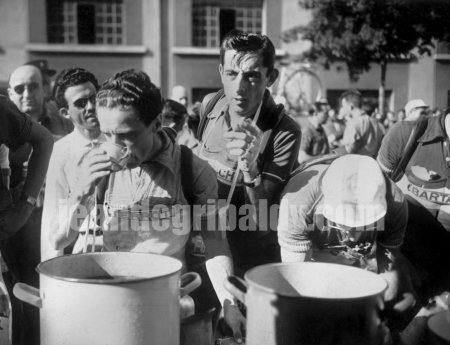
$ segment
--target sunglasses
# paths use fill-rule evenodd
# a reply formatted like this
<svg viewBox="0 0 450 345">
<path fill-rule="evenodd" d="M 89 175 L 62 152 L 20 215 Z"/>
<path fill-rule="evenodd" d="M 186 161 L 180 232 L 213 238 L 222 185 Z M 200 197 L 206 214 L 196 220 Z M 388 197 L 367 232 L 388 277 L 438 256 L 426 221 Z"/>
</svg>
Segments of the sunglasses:
<svg viewBox="0 0 450 345">
<path fill-rule="evenodd" d="M 35 91 L 40 87 L 39 83 L 35 82 L 31 82 L 33 83 L 25 84 L 20 84 L 13 87 L 12 88 L 16 94 L 21 95 L 24 93 L 25 89 L 27 89 L 28 93 L 31 93 Z"/>
<path fill-rule="evenodd" d="M 95 105 L 96 97 L 96 95 L 95 94 L 88 97 L 85 97 L 78 99 L 72 103 L 76 108 L 83 109 L 87 106 L 88 102 Z"/>
</svg>

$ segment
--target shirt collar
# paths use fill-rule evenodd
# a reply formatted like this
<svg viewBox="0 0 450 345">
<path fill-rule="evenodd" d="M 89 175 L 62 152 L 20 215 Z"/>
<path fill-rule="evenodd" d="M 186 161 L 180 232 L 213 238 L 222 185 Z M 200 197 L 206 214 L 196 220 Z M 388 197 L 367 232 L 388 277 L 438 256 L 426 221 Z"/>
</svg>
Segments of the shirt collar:
<svg viewBox="0 0 450 345">
<path fill-rule="evenodd" d="M 99 143 L 107 141 L 103 133 L 100 133 L 100 134 L 96 139 L 92 140 L 90 140 L 83 136 L 81 132 L 79 131 L 77 127 L 75 127 L 72 133 L 73 133 L 73 138 L 84 147 L 92 146 L 95 142 L 99 142 Z"/>
<path fill-rule="evenodd" d="M 163 130 L 160 130 L 157 134 L 161 136 L 162 142 L 162 148 L 160 152 L 154 157 L 150 160 L 143 163 L 142 164 L 146 165 L 150 165 L 156 163 L 160 164 L 167 168 L 172 174 L 175 174 L 175 152 L 176 146 L 173 142 Z"/>
<path fill-rule="evenodd" d="M 271 96 L 269 90 L 266 89 L 264 93 L 263 99 L 255 115 L 259 111 L 261 112 L 258 118 L 257 124 L 259 128 L 263 131 L 267 130 L 274 127 L 278 120 L 276 116 L 271 116 L 277 106 L 277 105 Z M 214 111 L 214 108 L 207 116 L 208 118 L 213 119 L 225 115 L 228 111 L 229 106 L 228 102 L 224 101 L 225 97 L 218 101 L 219 106 L 218 111 Z"/>
<path fill-rule="evenodd" d="M 424 133 L 418 140 L 420 142 L 430 142 L 435 140 L 436 139 L 447 138 L 447 135 L 445 131 L 445 119 L 446 115 L 442 115 L 438 117 L 429 117 L 427 127 Z"/>
</svg>

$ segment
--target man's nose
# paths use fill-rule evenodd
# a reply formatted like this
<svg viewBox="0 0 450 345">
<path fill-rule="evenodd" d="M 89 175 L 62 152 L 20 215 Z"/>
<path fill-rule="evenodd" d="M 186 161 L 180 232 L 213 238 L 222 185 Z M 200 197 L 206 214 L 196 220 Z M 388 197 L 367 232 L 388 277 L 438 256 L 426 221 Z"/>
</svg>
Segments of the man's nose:
<svg viewBox="0 0 450 345">
<path fill-rule="evenodd" d="M 86 109 L 91 111 L 94 110 L 95 110 L 95 101 L 91 102 L 93 101 L 89 100 L 88 101 L 86 105 Z"/>
<path fill-rule="evenodd" d="M 235 80 L 236 85 L 238 94 L 241 93 L 245 92 L 245 91 L 247 88 L 247 84 L 245 79 L 242 74 L 238 74 L 238 75 Z"/>
</svg>

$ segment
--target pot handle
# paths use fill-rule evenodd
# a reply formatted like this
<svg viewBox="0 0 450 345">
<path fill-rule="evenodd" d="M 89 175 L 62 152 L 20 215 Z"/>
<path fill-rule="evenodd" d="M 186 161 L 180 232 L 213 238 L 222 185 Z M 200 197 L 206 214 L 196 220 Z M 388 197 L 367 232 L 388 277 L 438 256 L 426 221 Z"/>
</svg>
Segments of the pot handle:
<svg viewBox="0 0 450 345">
<path fill-rule="evenodd" d="M 236 298 L 240 301 L 245 304 L 245 295 L 247 291 L 248 287 L 248 285 L 245 281 L 238 277 L 233 275 L 231 275 L 226 279 L 224 283 L 224 287 Z"/>
<path fill-rule="evenodd" d="M 33 287 L 24 283 L 16 283 L 14 286 L 13 290 L 13 294 L 20 300 L 39 308 L 42 308 L 42 300 L 40 297 L 39 289 Z"/>
<path fill-rule="evenodd" d="M 193 291 L 200 286 L 202 282 L 201 278 L 199 274 L 194 272 L 189 272 L 187 273 L 182 275 L 180 279 L 181 283 L 180 284 L 180 297 L 182 297 L 188 294 Z"/>
</svg>

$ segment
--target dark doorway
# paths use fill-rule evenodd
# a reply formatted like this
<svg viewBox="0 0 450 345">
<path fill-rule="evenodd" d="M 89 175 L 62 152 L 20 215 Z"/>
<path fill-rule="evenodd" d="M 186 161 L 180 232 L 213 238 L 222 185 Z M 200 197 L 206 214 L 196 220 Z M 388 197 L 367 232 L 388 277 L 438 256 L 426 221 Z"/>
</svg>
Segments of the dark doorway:
<svg viewBox="0 0 450 345">
<path fill-rule="evenodd" d="M 219 16 L 220 28 L 220 42 L 221 42 L 226 34 L 235 28 L 236 20 L 236 11 L 233 9 L 221 9 L 220 12 Z"/>
<path fill-rule="evenodd" d="M 95 44 L 95 5 L 84 4 L 80 4 L 77 8 L 78 35 L 78 43 L 83 44 Z"/>
</svg>

